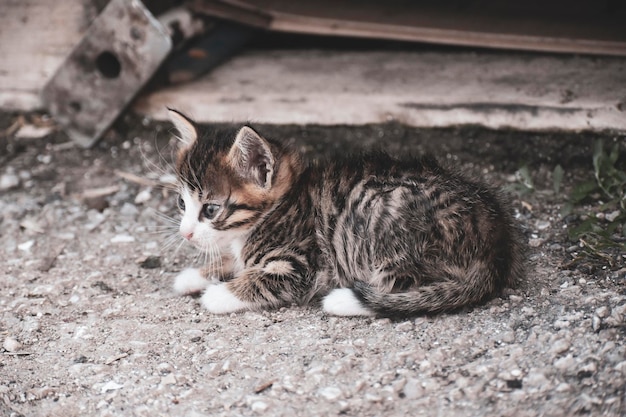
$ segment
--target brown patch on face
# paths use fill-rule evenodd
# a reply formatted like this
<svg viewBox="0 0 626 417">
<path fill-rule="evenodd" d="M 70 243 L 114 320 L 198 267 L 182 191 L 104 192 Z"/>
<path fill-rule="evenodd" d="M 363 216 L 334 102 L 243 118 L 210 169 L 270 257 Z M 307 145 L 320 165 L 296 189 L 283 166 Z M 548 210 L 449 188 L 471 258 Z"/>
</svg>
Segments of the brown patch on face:
<svg viewBox="0 0 626 417">
<path fill-rule="evenodd" d="M 301 164 L 298 158 L 288 153 L 283 153 L 276 161 L 275 174 L 275 178 L 272 186 L 268 189 L 263 188 L 252 182 L 248 182 L 238 181 L 239 188 L 231 187 L 231 200 L 254 207 L 264 209 L 268 208 L 283 196 L 286 192 L 292 188 L 297 171 L 301 170 Z M 224 161 L 229 161 L 227 156 Z"/>
<path fill-rule="evenodd" d="M 263 210 L 264 209 L 273 202 L 266 191 L 261 188 L 249 183 L 245 183 L 236 189 L 231 189 L 231 201 L 236 202 L 239 204 L 244 204 L 248 206 Z"/>
</svg>

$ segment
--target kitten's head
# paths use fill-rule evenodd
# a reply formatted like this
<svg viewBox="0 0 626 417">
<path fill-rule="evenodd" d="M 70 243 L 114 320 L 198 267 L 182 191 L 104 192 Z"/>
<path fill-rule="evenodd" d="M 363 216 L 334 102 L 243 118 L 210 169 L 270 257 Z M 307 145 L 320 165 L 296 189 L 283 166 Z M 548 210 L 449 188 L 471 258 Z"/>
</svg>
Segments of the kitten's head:
<svg viewBox="0 0 626 417">
<path fill-rule="evenodd" d="M 198 248 L 207 251 L 213 248 L 225 249 L 230 247 L 234 240 L 244 236 L 285 193 L 290 187 L 300 166 L 298 157 L 277 143 L 265 139 L 249 126 L 245 126 L 237 131 L 221 131 L 203 132 L 189 119 L 177 111 L 170 110 L 169 115 L 179 134 L 178 154 L 176 168 L 180 185 L 178 204 L 182 212 L 179 233 Z"/>
</svg>

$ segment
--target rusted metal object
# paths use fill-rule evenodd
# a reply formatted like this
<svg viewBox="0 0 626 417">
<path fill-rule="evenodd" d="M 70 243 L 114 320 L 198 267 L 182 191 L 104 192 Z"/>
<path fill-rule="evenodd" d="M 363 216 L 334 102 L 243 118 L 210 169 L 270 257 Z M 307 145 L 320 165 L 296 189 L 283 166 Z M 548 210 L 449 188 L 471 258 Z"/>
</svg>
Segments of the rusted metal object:
<svg viewBox="0 0 626 417">
<path fill-rule="evenodd" d="M 171 56 L 164 64 L 162 70 L 166 83 L 175 84 L 190 81 L 213 69 L 243 49 L 246 44 L 259 34 L 259 30 L 253 27 L 223 20 L 214 20 L 211 29 L 188 42 L 183 49 L 173 52 Z"/>
<path fill-rule="evenodd" d="M 112 0 L 93 23 L 80 42 L 44 88 L 42 95 L 44 103 L 52 115 L 64 128 L 70 137 L 83 147 L 89 147 L 94 144 L 159 67 L 172 48 L 172 42 L 165 28 L 139 0 Z"/>
</svg>

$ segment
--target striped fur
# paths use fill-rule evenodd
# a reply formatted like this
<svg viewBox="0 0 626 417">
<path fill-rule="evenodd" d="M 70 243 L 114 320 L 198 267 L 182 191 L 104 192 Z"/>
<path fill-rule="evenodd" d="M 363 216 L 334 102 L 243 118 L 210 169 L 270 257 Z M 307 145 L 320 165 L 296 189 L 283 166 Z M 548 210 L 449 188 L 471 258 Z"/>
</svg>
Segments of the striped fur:
<svg viewBox="0 0 626 417">
<path fill-rule="evenodd" d="M 514 285 L 522 276 L 524 246 L 507 204 L 497 191 L 442 167 L 432 158 L 398 159 L 383 153 L 372 153 L 311 164 L 302 164 L 300 156 L 278 142 L 264 138 L 247 126 L 238 131 L 202 132 L 189 120 L 175 112 L 171 117 L 182 136 L 177 168 L 185 201 L 183 220 L 186 234 L 192 231 L 191 242 L 202 250 L 219 252 L 212 262 L 203 270 L 205 275 L 217 275 L 224 287 L 208 286 L 203 301 L 210 311 L 225 312 L 246 308 L 259 309 L 306 303 L 326 297 L 333 289 L 345 289 L 333 296 L 327 311 L 332 314 L 376 314 L 384 316 L 401 316 L 452 311 L 464 306 L 482 303 L 500 293 L 503 288 Z M 235 296 L 232 309 L 220 304 L 224 291 Z M 212 219 L 202 214 L 208 203 L 219 207 Z M 341 309 L 342 300 L 348 300 L 346 310 Z"/>
</svg>

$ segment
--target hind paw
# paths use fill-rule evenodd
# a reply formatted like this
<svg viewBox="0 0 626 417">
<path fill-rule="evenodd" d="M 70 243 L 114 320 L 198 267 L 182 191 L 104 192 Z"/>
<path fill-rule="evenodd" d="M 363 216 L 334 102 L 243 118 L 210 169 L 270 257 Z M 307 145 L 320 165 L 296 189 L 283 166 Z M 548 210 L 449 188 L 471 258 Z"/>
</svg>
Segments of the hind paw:
<svg viewBox="0 0 626 417">
<path fill-rule="evenodd" d="M 324 311 L 329 314 L 339 316 L 371 316 L 375 314 L 363 305 L 356 297 L 351 289 L 347 288 L 333 289 L 322 301 L 322 306 Z"/>
</svg>

